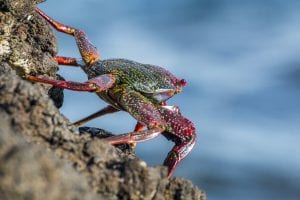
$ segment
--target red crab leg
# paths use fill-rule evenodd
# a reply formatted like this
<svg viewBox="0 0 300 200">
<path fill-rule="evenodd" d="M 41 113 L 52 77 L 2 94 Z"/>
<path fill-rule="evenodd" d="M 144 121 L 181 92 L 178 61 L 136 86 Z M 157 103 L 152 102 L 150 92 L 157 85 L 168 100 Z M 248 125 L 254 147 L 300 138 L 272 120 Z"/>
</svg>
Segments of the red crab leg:
<svg viewBox="0 0 300 200">
<path fill-rule="evenodd" d="M 87 91 L 94 92 L 92 91 L 98 92 L 106 90 L 110 88 L 115 82 L 115 78 L 113 75 L 109 74 L 105 74 L 88 80 L 88 81 L 83 83 L 70 81 L 54 80 L 42 77 L 37 77 L 29 75 L 26 75 L 25 79 L 26 78 L 29 80 L 36 82 L 46 83 L 55 86 L 66 89 L 78 91 Z"/>
<path fill-rule="evenodd" d="M 81 65 L 80 61 L 82 60 L 70 57 L 58 56 L 54 56 L 54 58 L 60 66 L 61 65 L 75 66 L 79 66 Z"/>
<path fill-rule="evenodd" d="M 135 146 L 135 143 L 140 142 L 146 141 L 152 139 L 156 137 L 164 131 L 164 129 L 162 128 L 157 127 L 155 128 L 154 128 L 147 130 L 140 131 L 128 133 L 117 135 L 112 136 L 104 139 L 106 141 L 110 143 L 111 144 L 118 144 L 127 143 L 132 144 L 132 142 Z"/>
<path fill-rule="evenodd" d="M 84 31 L 65 25 L 59 22 L 54 20 L 50 17 L 41 11 L 40 9 L 36 8 L 35 11 L 39 14 L 46 20 L 58 31 L 74 36 L 75 39 L 81 55 L 85 63 L 89 66 L 93 65 L 96 62 L 100 60 L 100 56 L 96 48 L 88 39 Z"/>
<path fill-rule="evenodd" d="M 73 125 L 78 126 L 79 126 L 91 120 L 102 116 L 108 114 L 116 112 L 120 111 L 119 110 L 109 105 L 105 107 L 95 113 L 92 114 L 84 118 L 73 123 Z"/>
</svg>

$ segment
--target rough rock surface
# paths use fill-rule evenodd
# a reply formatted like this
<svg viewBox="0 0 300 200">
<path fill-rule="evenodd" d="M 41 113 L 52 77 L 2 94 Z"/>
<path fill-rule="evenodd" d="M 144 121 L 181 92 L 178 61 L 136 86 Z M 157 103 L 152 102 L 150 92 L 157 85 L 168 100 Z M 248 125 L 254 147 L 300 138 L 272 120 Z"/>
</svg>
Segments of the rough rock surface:
<svg viewBox="0 0 300 200">
<path fill-rule="evenodd" d="M 57 64 L 51 57 L 57 53 L 55 37 L 46 22 L 33 12 L 35 4 L 42 1 L 24 0 L 0 0 L 0 127 L 0 199 L 147 199 L 205 199 L 205 194 L 189 181 L 178 178 L 166 179 L 167 173 L 166 168 L 160 166 L 156 167 L 147 167 L 145 162 L 135 157 L 133 152 L 127 145 L 116 148 L 104 142 L 93 134 L 80 134 L 70 123 L 66 118 L 61 115 L 56 107 L 62 105 L 62 90 L 52 89 L 48 86 L 37 84 L 33 84 L 21 78 L 25 74 L 37 75 L 42 74 L 56 79 Z M 81 132 L 88 131 L 96 131 L 89 129 L 81 129 Z M 49 99 L 48 92 L 53 100 Z"/>
</svg>

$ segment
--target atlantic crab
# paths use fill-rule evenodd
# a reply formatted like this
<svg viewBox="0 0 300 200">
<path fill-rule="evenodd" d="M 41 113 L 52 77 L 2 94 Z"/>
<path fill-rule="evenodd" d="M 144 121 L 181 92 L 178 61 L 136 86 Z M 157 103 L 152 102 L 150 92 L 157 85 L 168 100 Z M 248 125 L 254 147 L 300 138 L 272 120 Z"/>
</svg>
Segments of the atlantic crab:
<svg viewBox="0 0 300 200">
<path fill-rule="evenodd" d="M 88 75 L 88 80 L 82 83 L 78 82 L 59 80 L 54 80 L 44 77 L 39 76 L 25 75 L 26 78 L 31 81 L 44 83 L 70 90 L 95 92 L 99 97 L 110 105 L 85 118 L 74 123 L 75 125 L 79 126 L 87 121 L 103 115 L 120 111 L 126 111 L 137 120 L 137 124 L 133 132 L 113 136 L 103 139 L 112 144 L 128 143 L 133 144 L 154 138 L 161 134 L 168 139 L 173 141 L 175 145 L 165 159 L 164 164 L 168 169 L 168 177 L 170 177 L 178 163 L 191 151 L 196 141 L 196 132 L 195 127 L 191 121 L 182 116 L 177 106 L 167 106 L 166 101 L 174 95 L 179 93 L 186 84 L 185 79 L 179 79 L 165 69 L 157 66 L 147 64 L 143 64 L 125 59 L 116 59 L 100 60 L 100 56 L 96 48 L 88 39 L 84 31 L 68 26 L 54 20 L 37 8 L 34 10 L 53 26 L 56 30 L 70 35 L 74 37 L 80 52 L 82 59 L 78 59 L 70 57 L 56 56 L 54 57 L 58 64 L 76 66 L 80 67 Z"/>
</svg>

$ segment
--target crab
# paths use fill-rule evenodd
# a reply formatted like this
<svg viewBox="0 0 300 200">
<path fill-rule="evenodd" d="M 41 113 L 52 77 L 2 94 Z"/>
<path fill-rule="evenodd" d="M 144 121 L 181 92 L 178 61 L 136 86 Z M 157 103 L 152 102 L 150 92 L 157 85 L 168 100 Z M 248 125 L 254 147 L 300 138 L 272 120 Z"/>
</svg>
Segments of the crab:
<svg viewBox="0 0 300 200">
<path fill-rule="evenodd" d="M 164 68 L 148 64 L 143 64 L 133 61 L 125 59 L 113 59 L 101 60 L 97 49 L 88 39 L 84 31 L 63 24 L 53 19 L 47 15 L 38 8 L 34 10 L 58 31 L 68 34 L 74 37 L 81 55 L 81 59 L 59 56 L 54 57 L 58 64 L 62 65 L 79 66 L 87 75 L 89 79 L 85 82 L 79 82 L 60 80 L 56 80 L 41 76 L 25 75 L 25 78 L 31 81 L 36 82 L 44 83 L 70 90 L 94 92 L 103 100 L 108 103 L 108 106 L 85 118 L 74 123 L 77 127 L 90 120 L 103 115 L 120 111 L 125 111 L 138 121 L 133 132 L 116 135 L 103 139 L 111 144 L 117 144 L 128 143 L 134 145 L 139 142 L 141 142 L 155 138 L 161 134 L 176 144 L 168 154 L 163 164 L 168 168 L 168 178 L 172 175 L 176 167 L 181 160 L 186 157 L 193 147 L 196 141 L 196 130 L 194 124 L 188 119 L 183 116 L 177 106 L 167 106 L 166 101 L 173 96 L 181 92 L 186 83 L 185 79 L 179 79 Z"/>
</svg>

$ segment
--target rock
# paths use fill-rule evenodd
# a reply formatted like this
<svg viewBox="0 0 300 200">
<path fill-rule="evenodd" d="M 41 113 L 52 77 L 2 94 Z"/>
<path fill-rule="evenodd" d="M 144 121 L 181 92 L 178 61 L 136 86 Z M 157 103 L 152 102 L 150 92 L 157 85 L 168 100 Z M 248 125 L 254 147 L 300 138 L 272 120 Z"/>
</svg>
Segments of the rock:
<svg viewBox="0 0 300 200">
<path fill-rule="evenodd" d="M 8 63 L 10 67 L 15 70 L 17 74 L 21 76 L 25 74 L 38 75 L 44 75 L 55 79 L 60 77 L 56 74 L 58 67 L 56 61 L 52 58 L 57 52 L 57 48 L 55 36 L 45 21 L 40 18 L 37 14 L 33 12 L 36 2 L 40 2 L 42 1 L 18 0 L 0 0 L 0 7 L 1 11 L 0 16 L 0 62 Z M 51 86 L 43 85 L 43 87 L 49 91 L 49 95 L 55 101 L 55 105 L 60 106 L 62 105 L 63 97 L 62 89 L 54 88 L 50 90 Z"/>
<path fill-rule="evenodd" d="M 1 163 L 0 168 L 0 199 L 96 199 L 100 196 L 91 190 L 87 180 L 83 175 L 78 173 L 65 161 L 58 158 L 51 152 L 47 151 L 41 146 L 27 143 L 20 133 L 13 132 L 13 131 L 9 123 L 10 119 L 2 112 L 0 114 L 0 159 Z"/>
<path fill-rule="evenodd" d="M 148 168 L 145 162 L 135 157 L 134 150 L 128 145 L 121 145 L 116 148 L 102 141 L 100 137 L 111 134 L 104 130 L 92 128 L 82 128 L 80 134 L 76 129 L 66 118 L 62 116 L 56 106 L 62 104 L 61 90 L 52 89 L 48 86 L 40 84 L 33 84 L 21 78 L 24 74 L 42 75 L 54 78 L 59 78 L 57 74 L 57 64 L 52 58 L 57 52 L 55 37 L 46 22 L 33 12 L 35 4 L 39 1 L 21 0 L 0 0 L 0 111 L 0 199 L 120 199 L 205 199 L 205 194 L 190 182 L 179 178 L 167 178 L 167 168 L 160 166 Z M 55 102 L 49 99 L 49 89 L 52 97 L 55 96 Z M 90 134 L 82 134 L 86 131 Z"/>
</svg>

